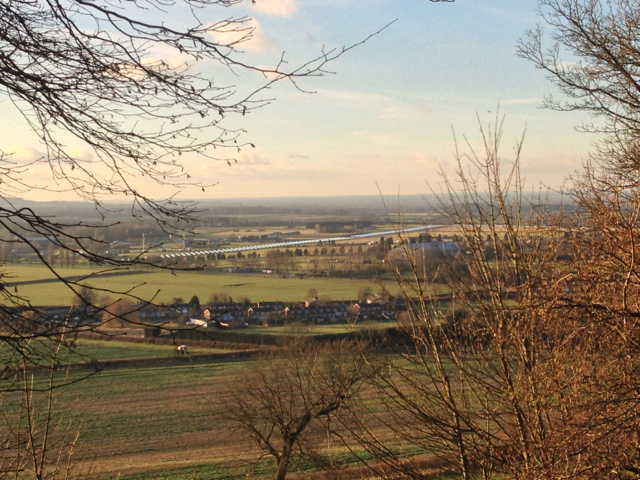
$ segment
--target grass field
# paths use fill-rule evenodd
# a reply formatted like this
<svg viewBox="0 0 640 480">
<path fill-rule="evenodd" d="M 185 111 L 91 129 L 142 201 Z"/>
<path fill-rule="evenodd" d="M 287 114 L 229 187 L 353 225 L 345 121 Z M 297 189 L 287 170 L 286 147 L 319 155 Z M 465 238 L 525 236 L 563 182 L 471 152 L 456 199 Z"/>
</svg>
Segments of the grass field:
<svg viewBox="0 0 640 480">
<path fill-rule="evenodd" d="M 270 459 L 254 464 L 259 457 L 250 440 L 219 415 L 222 409 L 230 408 L 232 400 L 226 397 L 229 387 L 241 374 L 252 366 L 252 361 L 145 367 L 131 367 L 108 370 L 61 390 L 60 411 L 65 417 L 65 423 L 71 422 L 80 428 L 80 438 L 75 455 L 75 472 L 78 476 L 91 470 L 93 478 L 108 479 L 164 479 L 168 480 L 205 479 L 233 479 L 262 477 L 273 473 L 275 467 Z M 347 462 L 347 456 L 336 450 L 336 463 Z M 310 465 L 298 464 L 293 470 L 304 471 Z M 72 380 L 82 373 L 71 373 Z M 11 408 L 11 403 L 5 403 L 4 408 Z"/>
<path fill-rule="evenodd" d="M 23 265 L 5 264 L 0 270 L 4 282 L 11 284 L 17 282 L 32 281 L 42 279 L 54 279 L 55 275 L 47 268 L 40 265 Z M 95 270 L 84 267 L 80 268 L 56 268 L 57 273 L 63 277 L 83 275 L 91 274 Z"/>
<path fill-rule="evenodd" d="M 127 360 L 164 357 L 176 355 L 174 346 L 168 345 L 160 345 L 112 341 L 104 342 L 106 341 L 80 339 L 75 349 L 75 355 L 69 360 L 78 361 L 91 359 L 95 359 L 103 362 L 115 360 Z M 209 353 L 220 353 L 228 351 L 226 350 L 211 348 L 189 347 L 190 354 Z"/>
<path fill-rule="evenodd" d="M 58 359 L 60 363 L 84 363 L 96 360 L 100 362 L 108 362 L 116 360 L 131 360 L 155 358 L 172 357 L 176 355 L 175 348 L 171 345 L 160 345 L 141 343 L 80 339 L 73 348 L 73 352 L 63 349 L 60 353 Z M 213 348 L 189 347 L 189 354 L 221 353 L 229 351 L 227 350 Z M 0 362 L 9 352 L 4 344 L 0 349 Z M 40 344 L 32 344 L 36 351 L 47 347 Z"/>
<path fill-rule="evenodd" d="M 145 299 L 153 299 L 157 302 L 169 302 L 176 297 L 182 297 L 186 302 L 194 295 L 198 296 L 201 302 L 205 303 L 213 292 L 226 292 L 233 298 L 248 297 L 252 302 L 277 300 L 289 302 L 304 301 L 307 293 L 311 288 L 317 289 L 320 297 L 335 300 L 356 299 L 358 291 L 361 287 L 370 286 L 375 293 L 381 286 L 375 281 L 321 278 L 287 278 L 233 275 L 219 275 L 183 272 L 172 275 L 168 271 L 127 276 L 117 276 L 97 278 L 87 281 L 88 284 L 102 289 L 121 292 L 131 290 L 135 294 Z M 19 287 L 19 294 L 29 299 L 36 305 L 68 305 L 73 297 L 73 293 L 63 285 L 54 283 L 27 285 Z M 385 285 L 392 294 L 400 289 L 394 282 L 386 282 Z M 447 287 L 436 286 L 436 294 Z"/>
<path fill-rule="evenodd" d="M 256 333 L 268 335 L 324 335 L 348 333 L 355 330 L 356 331 L 374 329 L 383 329 L 397 326 L 397 321 L 387 321 L 383 322 L 364 322 L 353 325 L 343 323 L 339 324 L 315 325 L 294 324 L 290 326 L 269 327 L 257 326 L 253 325 L 243 329 L 234 330 L 234 332 L 239 333 L 255 334 Z"/>
<path fill-rule="evenodd" d="M 75 448 L 71 478 L 83 478 L 133 480 L 200 480 L 270 478 L 276 468 L 271 457 L 262 459 L 251 439 L 221 415 L 224 410 L 235 407 L 229 390 L 261 359 L 240 359 L 169 364 L 115 366 L 56 391 L 56 414 L 61 416 L 60 428 L 51 434 L 52 441 L 58 441 L 57 435 L 80 435 Z M 115 360 L 169 354 L 165 346 L 79 340 L 78 349 L 88 355 Z M 318 440 L 325 458 L 338 467 L 360 465 L 338 440 L 329 441 L 324 435 Z M 0 405 L 0 413 L 7 422 L 15 415 L 20 399 L 19 394 L 10 394 Z M 311 462 L 296 461 L 289 471 L 300 479 L 316 468 Z M 78 370 L 67 373 L 56 373 L 58 380 L 73 381 L 84 377 L 91 372 Z M 41 409 L 47 395 L 36 393 L 34 405 Z M 37 374 L 37 388 L 45 385 L 44 374 Z M 405 452 L 409 455 L 422 453 L 407 446 Z M 376 404 L 374 395 L 364 400 Z M 0 437 L 6 424 L 0 422 Z M 358 451 L 359 455 L 368 458 L 366 452 Z"/>
</svg>

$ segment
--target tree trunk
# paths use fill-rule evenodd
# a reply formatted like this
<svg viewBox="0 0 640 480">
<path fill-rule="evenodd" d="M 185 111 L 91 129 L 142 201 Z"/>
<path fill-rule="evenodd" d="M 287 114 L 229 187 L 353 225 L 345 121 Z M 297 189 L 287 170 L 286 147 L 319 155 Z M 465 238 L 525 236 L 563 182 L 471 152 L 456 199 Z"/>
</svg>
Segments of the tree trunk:
<svg viewBox="0 0 640 480">
<path fill-rule="evenodd" d="M 278 462 L 277 468 L 276 479 L 277 480 L 284 480 L 286 476 L 288 470 L 289 460 L 290 459 L 289 455 L 283 454 L 285 455 L 282 455 Z"/>
</svg>

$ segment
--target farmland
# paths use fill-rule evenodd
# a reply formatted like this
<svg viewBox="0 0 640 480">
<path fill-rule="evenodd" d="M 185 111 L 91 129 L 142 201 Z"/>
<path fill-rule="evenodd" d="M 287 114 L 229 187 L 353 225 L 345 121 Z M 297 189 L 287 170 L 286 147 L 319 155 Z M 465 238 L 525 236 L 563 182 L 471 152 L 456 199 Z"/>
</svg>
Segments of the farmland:
<svg viewBox="0 0 640 480">
<path fill-rule="evenodd" d="M 253 463 L 258 456 L 252 444 L 219 415 L 222 410 L 229 407 L 228 388 L 243 372 L 252 367 L 253 361 L 230 362 L 110 369 L 64 389 L 61 394 L 59 405 L 64 405 L 59 412 L 80 429 L 80 438 L 75 457 L 74 473 L 79 475 L 90 470 L 96 478 L 145 479 L 190 479 L 243 478 L 273 473 L 272 461 Z M 334 460 L 338 465 L 348 459 L 336 446 Z M 70 380 L 80 376 L 82 372 L 72 372 Z M 298 464 L 298 470 L 308 468 Z"/>
<path fill-rule="evenodd" d="M 114 341 L 105 341 L 81 339 L 75 349 L 75 355 L 69 358 L 69 361 L 86 361 L 91 359 L 95 359 L 101 362 L 106 362 L 114 360 L 129 360 L 175 356 L 175 350 L 173 346 L 169 345 L 158 345 L 142 343 L 134 343 Z M 221 353 L 226 351 L 221 349 L 194 347 L 190 347 L 189 350 L 191 354 L 210 353 Z"/>
<path fill-rule="evenodd" d="M 253 302 L 277 300 L 287 302 L 304 301 L 309 290 L 315 288 L 321 298 L 336 300 L 355 299 L 360 288 L 369 286 L 375 292 L 383 285 L 392 293 L 398 291 L 398 286 L 392 281 L 380 282 L 362 279 L 354 280 L 339 278 L 285 278 L 262 276 L 222 275 L 193 272 L 179 272 L 174 275 L 163 270 L 153 273 L 142 273 L 137 275 L 109 276 L 92 278 L 84 283 L 106 291 L 119 292 L 131 290 L 134 295 L 157 302 L 170 303 L 173 298 L 181 297 L 187 300 L 196 294 L 204 303 L 213 292 L 225 292 L 233 298 L 247 297 Z M 69 305 L 74 297 L 73 293 L 61 283 L 22 285 L 18 287 L 19 295 L 30 299 L 35 305 Z M 33 267 L 21 268 L 32 278 L 36 278 L 39 271 L 45 273 L 43 268 Z M 444 290 L 445 286 L 434 286 L 436 294 Z M 73 273 L 78 270 L 70 269 Z"/>
<path fill-rule="evenodd" d="M 395 321 L 368 321 L 358 323 L 354 325 L 344 323 L 317 325 L 307 325 L 300 323 L 290 325 L 286 325 L 282 327 L 268 328 L 261 326 L 252 325 L 246 328 L 236 330 L 236 332 L 249 334 L 258 333 L 265 335 L 288 335 L 292 336 L 301 335 L 328 335 L 348 333 L 354 331 L 366 330 L 370 329 L 375 330 L 398 326 Z"/>
<path fill-rule="evenodd" d="M 40 264 L 36 265 L 5 264 L 2 270 L 2 278 L 5 283 L 12 284 L 18 282 L 26 282 L 44 279 L 52 279 L 56 278 L 52 271 Z M 56 273 L 62 277 L 89 275 L 96 270 L 84 267 L 72 268 L 61 267 L 56 269 Z"/>
<path fill-rule="evenodd" d="M 221 412 L 234 406 L 230 388 L 263 359 L 206 360 L 172 363 L 165 362 L 136 364 L 135 359 L 160 358 L 175 355 L 172 346 L 78 339 L 76 361 L 91 357 L 102 361 L 133 360 L 126 363 L 115 363 L 95 375 L 87 376 L 91 369 L 55 373 L 56 382 L 65 381 L 72 383 L 55 392 L 56 403 L 55 416 L 63 421 L 52 431 L 52 441 L 58 441 L 63 436 L 80 434 L 73 457 L 72 478 L 88 475 L 96 479 L 156 480 L 200 480 L 262 478 L 273 475 L 275 466 L 272 458 L 261 458 L 251 439 L 238 430 Z M 323 439 L 321 453 L 335 467 L 357 467 L 357 462 L 338 440 L 329 443 Z M 298 458 L 291 466 L 292 476 L 317 469 L 316 464 Z M 20 394 L 6 395 L 3 406 L 6 412 L 16 412 Z M 36 373 L 36 388 L 47 385 L 46 373 Z M 35 393 L 36 409 L 45 407 L 46 395 Z M 193 353 L 213 353 L 221 351 L 207 348 L 192 348 Z"/>
<path fill-rule="evenodd" d="M 235 406 L 230 391 L 265 358 L 254 355 L 261 348 L 276 352 L 294 336 L 339 336 L 352 330 L 381 329 L 395 326 L 395 322 L 366 320 L 353 325 L 341 323 L 322 325 L 289 324 L 277 327 L 256 326 L 217 332 L 220 337 L 209 349 L 203 341 L 181 340 L 189 345 L 190 356 L 177 356 L 173 345 L 95 340 L 93 334 L 82 334 L 73 347 L 73 353 L 64 352 L 55 359 L 61 364 L 75 364 L 54 373 L 58 381 L 71 381 L 70 385 L 53 392 L 57 399 L 55 415 L 62 419 L 67 434 L 81 433 L 74 452 L 72 478 L 86 476 L 99 479 L 164 480 L 266 478 L 276 471 L 272 458 L 261 458 L 251 439 L 245 436 L 221 414 Z M 195 294 L 204 306 L 214 292 L 234 301 L 303 303 L 309 296 L 317 296 L 321 306 L 327 301 L 357 300 L 364 291 L 370 298 L 383 288 L 393 295 L 401 291 L 390 268 L 389 251 L 400 246 L 387 239 L 373 237 L 362 242 L 317 242 L 304 249 L 275 248 L 219 257 L 182 257 L 169 267 L 182 268 L 205 268 L 199 271 L 171 271 L 137 265 L 128 270 L 97 275 L 101 270 L 72 251 L 63 255 L 51 247 L 46 251 L 59 276 L 96 288 L 98 303 L 123 296 L 124 292 L 155 303 L 188 302 Z M 196 229 L 196 238 L 166 241 L 146 228 L 135 231 L 105 232 L 112 236 L 109 256 L 126 262 L 152 244 L 149 255 L 196 250 L 203 244 L 233 247 L 245 245 L 239 236 L 293 230 L 291 239 L 314 239 L 328 236 L 307 228 L 263 225 L 258 215 L 240 219 L 254 224 L 251 228 L 221 227 Z M 17 251 L 5 255 L 3 283 L 9 292 L 38 306 L 67 306 L 76 301 L 74 292 L 38 262 L 32 253 Z M 324 435 L 317 445 L 326 463 L 322 466 L 298 458 L 291 466 L 292 478 L 302 478 L 307 472 L 334 467 L 362 467 L 337 439 L 329 441 Z M 3 396 L 2 410 L 8 422 L 19 413 L 20 394 L 14 392 Z M 142 328 L 111 327 L 114 334 L 142 335 Z M 46 375 L 39 366 L 34 371 L 36 381 L 46 392 Z M 425 291 L 448 294 L 448 287 L 435 283 Z M 32 343 L 34 354 L 48 342 Z M 92 361 L 97 360 L 105 368 L 96 373 Z M 47 398 L 37 395 L 38 408 L 42 409 Z M 153 338 L 152 342 L 172 342 L 166 338 Z M 382 223 L 372 230 L 392 228 Z M 251 334 L 261 340 L 251 342 Z M 0 358 L 9 351 L 6 346 Z"/>
<path fill-rule="evenodd" d="M 94 361 L 103 362 L 109 362 L 115 360 L 131 360 L 146 359 L 170 357 L 175 356 L 175 348 L 171 345 L 159 345 L 144 343 L 135 343 L 120 341 L 106 341 L 81 339 L 73 346 L 72 353 L 63 348 L 57 360 L 62 363 L 82 363 Z M 201 347 L 189 347 L 190 354 L 201 354 L 222 353 L 227 351 L 221 349 Z M 7 351 L 7 344 L 0 346 L 0 358 L 1 360 Z M 36 344 L 32 347 L 37 350 L 41 348 Z"/>
</svg>

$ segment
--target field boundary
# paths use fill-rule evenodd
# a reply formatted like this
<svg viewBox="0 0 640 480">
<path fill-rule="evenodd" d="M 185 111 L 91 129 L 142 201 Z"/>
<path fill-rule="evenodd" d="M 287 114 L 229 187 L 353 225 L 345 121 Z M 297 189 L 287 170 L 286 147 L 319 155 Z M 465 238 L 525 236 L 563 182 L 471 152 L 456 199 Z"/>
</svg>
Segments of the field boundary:
<svg viewBox="0 0 640 480">
<path fill-rule="evenodd" d="M 251 358 L 261 353 L 259 350 L 244 350 L 246 351 L 225 352 L 221 353 L 176 355 L 163 357 L 156 357 L 136 359 L 125 359 L 102 362 L 67 363 L 56 366 L 55 370 L 75 370 L 92 369 L 107 370 L 115 368 L 156 365 L 161 364 L 175 364 L 216 360 L 222 360 L 245 359 Z"/>
<path fill-rule="evenodd" d="M 174 345 L 183 344 L 190 347 L 213 348 L 234 351 L 260 350 L 262 351 L 275 349 L 274 347 L 266 344 L 264 348 L 260 348 L 255 344 L 248 342 L 228 342 L 215 340 L 204 338 L 199 340 L 174 338 L 170 336 L 156 337 L 130 336 L 126 334 L 116 334 L 89 332 L 82 332 L 77 335 L 77 339 L 95 340 L 109 342 L 122 342 L 144 344 L 176 346 Z"/>
</svg>

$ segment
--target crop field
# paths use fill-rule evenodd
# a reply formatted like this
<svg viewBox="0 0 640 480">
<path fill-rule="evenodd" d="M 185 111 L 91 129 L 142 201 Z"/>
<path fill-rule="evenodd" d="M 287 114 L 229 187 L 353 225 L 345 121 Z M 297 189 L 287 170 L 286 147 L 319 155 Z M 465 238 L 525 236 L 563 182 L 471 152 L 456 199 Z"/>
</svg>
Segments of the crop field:
<svg viewBox="0 0 640 480">
<path fill-rule="evenodd" d="M 380 287 L 380 283 L 374 281 L 324 278 L 289 278 L 231 275 L 220 275 L 184 272 L 173 275 L 167 272 L 157 272 L 126 276 L 114 276 L 90 279 L 86 283 L 97 288 L 113 292 L 131 291 L 139 297 L 157 302 L 171 302 L 173 298 L 180 297 L 187 301 L 194 295 L 198 296 L 201 302 L 206 302 L 213 292 L 225 292 L 235 299 L 245 297 L 254 302 L 265 301 L 280 301 L 291 302 L 304 301 L 309 290 L 315 288 L 321 298 L 336 300 L 356 299 L 359 288 L 369 286 L 375 293 Z M 48 283 L 46 284 L 24 285 L 19 287 L 19 295 L 30 299 L 34 305 L 59 305 L 70 304 L 73 298 L 73 292 L 60 283 Z M 400 289 L 394 282 L 388 281 L 383 284 L 392 294 Z M 437 285 L 433 287 L 436 294 L 445 291 L 446 286 Z"/>
<path fill-rule="evenodd" d="M 273 461 L 267 459 L 255 464 L 259 456 L 250 440 L 219 415 L 222 410 L 233 406 L 233 400 L 228 397 L 228 387 L 247 369 L 251 368 L 253 361 L 220 362 L 169 366 L 133 367 L 107 370 L 61 390 L 58 413 L 64 416 L 66 425 L 70 423 L 81 432 L 75 455 L 74 477 L 91 471 L 94 478 L 187 480 L 185 479 L 234 479 L 257 477 L 274 473 Z M 349 462 L 348 456 L 336 446 L 334 462 L 340 465 Z M 293 470 L 303 471 L 310 466 L 299 464 Z M 70 381 L 80 376 L 83 372 L 71 372 Z M 11 407 L 10 403 L 5 402 L 4 408 Z"/>
<path fill-rule="evenodd" d="M 252 440 L 220 414 L 235 405 L 230 390 L 260 359 L 213 360 L 174 364 L 165 364 L 114 366 L 89 377 L 91 370 L 77 370 L 56 373 L 58 381 L 80 381 L 55 390 L 57 423 L 50 437 L 53 442 L 80 434 L 73 455 L 71 478 L 83 478 L 133 480 L 200 480 L 268 478 L 276 472 L 274 462 L 270 457 L 261 458 Z M 154 357 L 174 354 L 171 347 L 110 341 L 91 341 L 79 339 L 78 352 L 103 360 L 118 360 Z M 360 465 L 340 442 L 323 437 L 319 444 L 323 458 L 335 467 L 352 467 L 360 473 Z M 5 422 L 9 421 L 18 409 L 20 394 L 7 395 L 0 406 Z M 317 467 L 312 463 L 297 459 L 291 466 L 292 478 L 302 478 Z M 37 413 L 46 402 L 45 394 L 36 393 L 34 403 Z M 374 396 L 366 394 L 365 402 L 377 410 L 378 403 Z M 44 374 L 36 373 L 36 389 L 47 381 Z M 405 452 L 410 455 L 423 453 L 406 446 Z M 194 349 L 194 353 L 206 353 L 214 349 Z M 377 434 L 383 438 L 389 433 L 381 429 Z M 370 458 L 364 451 L 357 451 L 362 458 Z M 4 425 L 0 422 L 0 435 Z"/>
</svg>

